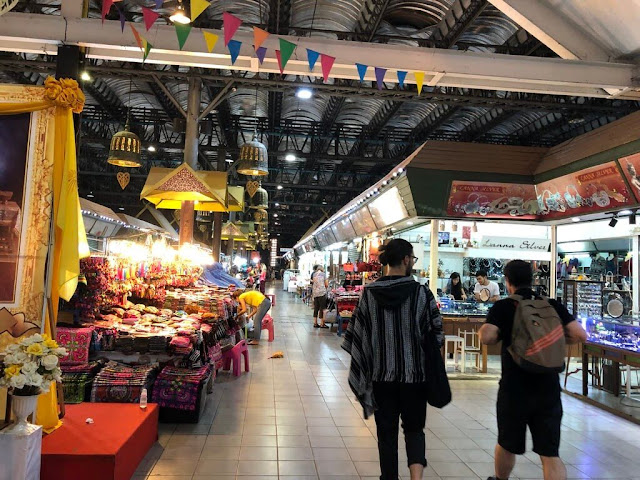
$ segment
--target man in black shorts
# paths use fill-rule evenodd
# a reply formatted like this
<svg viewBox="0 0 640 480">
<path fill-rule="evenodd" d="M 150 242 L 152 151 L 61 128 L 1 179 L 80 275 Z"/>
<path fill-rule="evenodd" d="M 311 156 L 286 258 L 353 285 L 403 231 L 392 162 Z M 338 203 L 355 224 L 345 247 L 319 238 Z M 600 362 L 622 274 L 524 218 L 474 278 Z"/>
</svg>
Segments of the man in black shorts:
<svg viewBox="0 0 640 480">
<path fill-rule="evenodd" d="M 498 443 L 495 449 L 495 476 L 489 479 L 507 480 L 515 466 L 516 456 L 525 453 L 526 428 L 529 427 L 533 441 L 533 451 L 540 455 L 545 480 L 566 480 L 566 469 L 559 456 L 560 435 L 562 414 L 561 390 L 558 373 L 530 373 L 520 368 L 514 361 L 507 349 L 511 343 L 513 322 L 516 311 L 516 302 L 509 297 L 495 303 L 488 313 L 486 322 L 479 331 L 481 342 L 490 345 L 502 341 L 502 374 L 497 401 Z M 515 260 L 508 263 L 504 269 L 507 288 L 510 294 L 517 294 L 529 299 L 536 297 L 532 289 L 532 270 L 530 264 L 521 260 Z M 586 341 L 586 334 L 584 330 L 563 305 L 554 300 L 548 300 L 558 313 L 564 327 L 567 344 L 580 343 Z"/>
</svg>

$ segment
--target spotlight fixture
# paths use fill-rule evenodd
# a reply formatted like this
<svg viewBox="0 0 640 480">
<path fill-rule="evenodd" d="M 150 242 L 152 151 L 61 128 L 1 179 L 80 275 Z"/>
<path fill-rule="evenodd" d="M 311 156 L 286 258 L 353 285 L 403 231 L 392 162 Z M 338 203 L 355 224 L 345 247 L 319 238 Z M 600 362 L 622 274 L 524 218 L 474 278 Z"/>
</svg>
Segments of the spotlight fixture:
<svg viewBox="0 0 640 480">
<path fill-rule="evenodd" d="M 325 205 L 327 205 L 327 201 L 326 200 L 322 200 L 322 204 Z"/>
<path fill-rule="evenodd" d="M 91 192 L 85 196 L 88 198 L 94 198 L 94 196 L 92 192 Z"/>
<path fill-rule="evenodd" d="M 120 212 L 121 211 L 124 211 L 125 210 L 124 207 L 119 207 Z"/>
<path fill-rule="evenodd" d="M 296 160 L 296 155 L 292 153 L 289 153 L 285 155 L 285 160 L 289 162 L 292 162 Z"/>
<path fill-rule="evenodd" d="M 276 202 L 275 205 L 277 207 L 281 206 L 280 205 L 280 204 Z"/>
<path fill-rule="evenodd" d="M 580 222 L 581 218 L 580 220 L 580 217 L 573 217 L 571 218 L 572 222 Z"/>
<path fill-rule="evenodd" d="M 308 99 L 312 98 L 313 94 L 312 90 L 308 88 L 301 88 L 296 91 L 296 96 L 301 99 Z"/>
<path fill-rule="evenodd" d="M 622 209 L 619 213 L 618 211 L 618 215 L 621 216 L 631 215 L 633 212 L 631 210 L 627 209 L 623 210 Z"/>
<path fill-rule="evenodd" d="M 277 218 L 278 216 L 277 212 L 276 214 L 275 212 L 273 215 L 274 218 Z"/>
<path fill-rule="evenodd" d="M 152 145 L 149 145 L 147 149 L 150 152 L 156 152 L 156 147 Z"/>
<path fill-rule="evenodd" d="M 614 216 L 615 217 L 612 217 L 609 223 L 610 228 L 611 227 L 615 227 L 617 224 L 618 223 L 618 219 Z"/>
<path fill-rule="evenodd" d="M 405 222 L 408 223 L 406 224 L 410 226 L 414 225 L 414 222 L 410 221 Z"/>
<path fill-rule="evenodd" d="M 82 81 L 91 81 L 92 79 L 90 75 L 87 71 L 83 71 L 80 77 Z"/>
<path fill-rule="evenodd" d="M 185 25 L 191 23 L 191 19 L 187 16 L 183 5 L 181 0 L 179 0 L 178 5 L 176 9 L 169 18 L 172 22 Z"/>
<path fill-rule="evenodd" d="M 281 185 L 277 185 L 277 190 L 282 190 L 283 188 L 283 186 Z"/>
</svg>

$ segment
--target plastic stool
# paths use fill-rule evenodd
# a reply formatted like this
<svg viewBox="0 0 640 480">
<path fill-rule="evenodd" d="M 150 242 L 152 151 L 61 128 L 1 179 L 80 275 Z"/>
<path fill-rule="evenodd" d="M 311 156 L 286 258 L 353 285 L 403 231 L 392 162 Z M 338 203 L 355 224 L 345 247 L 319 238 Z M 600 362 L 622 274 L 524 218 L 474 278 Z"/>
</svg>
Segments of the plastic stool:
<svg viewBox="0 0 640 480">
<path fill-rule="evenodd" d="M 265 298 L 266 297 L 270 300 L 272 308 L 273 307 L 276 305 L 276 298 L 275 294 L 265 294 Z"/>
<path fill-rule="evenodd" d="M 247 347 L 246 340 L 240 340 L 234 347 L 223 354 L 224 370 L 229 370 L 231 366 L 231 362 L 233 361 L 233 376 L 241 376 L 241 356 L 244 356 L 245 372 L 250 372 L 249 361 L 249 355 Z"/>
<path fill-rule="evenodd" d="M 266 314 L 262 321 L 262 330 L 268 330 L 269 334 L 269 340 L 267 341 L 272 342 L 274 339 L 274 322 L 272 317 L 268 314 Z"/>
</svg>

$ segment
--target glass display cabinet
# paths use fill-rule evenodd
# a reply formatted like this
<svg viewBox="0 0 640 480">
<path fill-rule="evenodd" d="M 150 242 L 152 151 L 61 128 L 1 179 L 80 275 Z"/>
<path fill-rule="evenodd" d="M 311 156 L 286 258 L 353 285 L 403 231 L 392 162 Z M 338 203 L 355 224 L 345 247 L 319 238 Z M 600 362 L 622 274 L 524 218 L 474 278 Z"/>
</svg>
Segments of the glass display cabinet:
<svg viewBox="0 0 640 480">
<path fill-rule="evenodd" d="M 600 319 L 588 319 L 583 323 L 588 336 L 588 342 L 634 352 L 640 353 L 640 318 L 636 317 L 621 317 L 617 319 L 604 318 Z"/>
<path fill-rule="evenodd" d="M 447 297 L 443 297 L 439 299 L 441 315 L 450 317 L 454 316 L 467 317 L 475 317 L 475 316 L 484 318 L 493 304 L 489 303 L 480 303 L 473 301 L 456 301 Z"/>
<path fill-rule="evenodd" d="M 603 313 L 603 293 L 604 283 L 596 281 L 572 280 L 565 280 L 563 283 L 563 297 L 564 304 L 569 312 L 577 319 L 584 320 L 592 318 L 601 318 Z"/>
</svg>

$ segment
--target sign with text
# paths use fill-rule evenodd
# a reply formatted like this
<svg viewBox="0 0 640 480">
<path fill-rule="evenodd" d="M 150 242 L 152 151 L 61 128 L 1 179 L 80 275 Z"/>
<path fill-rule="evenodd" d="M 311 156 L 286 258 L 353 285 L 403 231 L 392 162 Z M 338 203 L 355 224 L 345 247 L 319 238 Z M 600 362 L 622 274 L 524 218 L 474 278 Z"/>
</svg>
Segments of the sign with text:
<svg viewBox="0 0 640 480">
<path fill-rule="evenodd" d="M 544 220 L 611 210 L 634 204 L 636 200 L 631 195 L 616 163 L 612 161 L 598 166 L 592 167 L 536 185 L 537 194 L 541 217 Z"/>
<path fill-rule="evenodd" d="M 537 219 L 538 204 L 534 185 L 484 182 L 453 181 L 446 214 L 457 217 L 502 218 Z"/>
<path fill-rule="evenodd" d="M 492 236 L 483 236 L 480 244 L 480 248 L 489 248 L 513 250 L 519 250 L 539 252 L 546 252 L 550 251 L 551 241 L 550 239 L 526 238 L 504 237 Z"/>
</svg>

